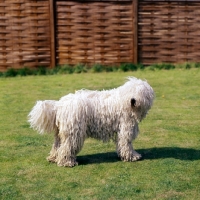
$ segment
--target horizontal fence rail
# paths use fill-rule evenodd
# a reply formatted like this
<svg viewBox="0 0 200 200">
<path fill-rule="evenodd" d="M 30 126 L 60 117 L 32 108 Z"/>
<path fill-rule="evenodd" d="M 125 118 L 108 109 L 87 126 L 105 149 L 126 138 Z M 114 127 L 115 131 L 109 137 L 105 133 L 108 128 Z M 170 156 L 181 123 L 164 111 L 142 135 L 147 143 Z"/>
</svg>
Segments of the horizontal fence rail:
<svg viewBox="0 0 200 200">
<path fill-rule="evenodd" d="M 84 63 L 90 65 L 97 63 L 105 65 L 117 65 L 121 63 L 142 63 L 146 65 L 164 62 L 174 63 L 185 62 L 200 62 L 200 0 L 139 0 L 52 0 L 1 0 L 0 5 L 0 71 L 5 71 L 10 68 L 18 69 L 24 67 L 35 68 L 39 66 L 53 67 L 57 65 Z"/>
</svg>

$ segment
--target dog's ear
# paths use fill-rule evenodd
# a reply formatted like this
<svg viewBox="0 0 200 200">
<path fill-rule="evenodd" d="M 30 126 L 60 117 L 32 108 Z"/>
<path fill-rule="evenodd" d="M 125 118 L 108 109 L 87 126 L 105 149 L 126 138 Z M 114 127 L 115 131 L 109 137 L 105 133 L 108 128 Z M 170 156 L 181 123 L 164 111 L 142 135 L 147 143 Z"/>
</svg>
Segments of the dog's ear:
<svg viewBox="0 0 200 200">
<path fill-rule="evenodd" d="M 136 106 L 136 101 L 133 97 L 131 100 L 131 106 L 134 107 Z"/>
</svg>

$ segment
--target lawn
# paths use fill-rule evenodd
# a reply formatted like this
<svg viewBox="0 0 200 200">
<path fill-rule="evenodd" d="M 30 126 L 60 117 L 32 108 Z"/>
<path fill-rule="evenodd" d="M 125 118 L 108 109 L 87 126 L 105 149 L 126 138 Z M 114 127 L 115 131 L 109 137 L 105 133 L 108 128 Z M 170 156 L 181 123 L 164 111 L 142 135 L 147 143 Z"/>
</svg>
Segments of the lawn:
<svg viewBox="0 0 200 200">
<path fill-rule="evenodd" d="M 89 73 L 65 75 L 43 76 L 33 76 L 9 78 L 0 78 L 0 199 L 4 200 L 43 199 L 53 200 L 57 199 L 132 199 L 136 200 L 151 199 L 159 200 L 164 199 L 182 199 L 195 200 L 200 197 L 200 88 L 199 84 L 200 78 L 200 69 L 187 69 L 160 70 L 139 70 L 135 72 Z M 134 76 L 147 80 L 154 89 L 156 96 L 154 104 L 147 117 L 140 125 L 140 134 L 134 142 L 135 149 L 144 156 L 144 160 L 130 163 L 120 161 L 115 152 L 115 143 L 105 143 L 91 139 L 87 139 L 82 150 L 77 158 L 79 165 L 73 168 L 58 167 L 56 164 L 48 163 L 46 159 L 53 143 L 53 134 L 45 135 L 40 135 L 30 128 L 27 122 L 27 115 L 37 100 L 53 99 L 58 100 L 61 96 L 82 88 L 98 90 L 114 88 L 124 83 L 126 76 Z"/>
</svg>

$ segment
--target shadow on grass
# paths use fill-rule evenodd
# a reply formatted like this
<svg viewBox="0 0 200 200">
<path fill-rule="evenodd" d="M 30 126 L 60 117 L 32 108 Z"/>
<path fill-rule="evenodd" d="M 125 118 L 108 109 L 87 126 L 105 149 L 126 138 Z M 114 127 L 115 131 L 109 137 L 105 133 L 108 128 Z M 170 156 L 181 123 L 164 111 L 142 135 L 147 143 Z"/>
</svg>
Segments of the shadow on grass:
<svg viewBox="0 0 200 200">
<path fill-rule="evenodd" d="M 156 148 L 144 149 L 139 149 L 138 152 L 142 154 L 145 160 L 146 159 L 153 159 L 168 158 L 172 158 L 182 160 L 191 160 L 191 161 L 195 160 L 199 160 L 200 158 L 200 150 L 188 148 L 170 147 L 164 147 L 160 148 Z"/>
<path fill-rule="evenodd" d="M 77 160 L 79 164 L 79 165 L 83 165 L 99 163 L 112 163 L 120 161 L 120 158 L 118 157 L 116 152 L 108 152 L 106 153 L 99 153 L 90 155 L 78 156 L 77 155 Z"/>
<path fill-rule="evenodd" d="M 199 160 L 200 158 L 200 150 L 193 149 L 189 148 L 167 147 L 163 147 L 161 148 L 157 148 L 141 149 L 137 149 L 137 152 L 141 154 L 142 154 L 143 159 L 141 160 L 161 159 L 168 158 L 172 158 L 182 160 L 191 160 L 189 161 Z M 84 165 L 98 163 L 111 163 L 120 161 L 120 159 L 115 152 L 109 152 L 105 153 L 99 153 L 91 155 L 78 156 L 76 160 L 80 163 L 78 164 Z"/>
</svg>

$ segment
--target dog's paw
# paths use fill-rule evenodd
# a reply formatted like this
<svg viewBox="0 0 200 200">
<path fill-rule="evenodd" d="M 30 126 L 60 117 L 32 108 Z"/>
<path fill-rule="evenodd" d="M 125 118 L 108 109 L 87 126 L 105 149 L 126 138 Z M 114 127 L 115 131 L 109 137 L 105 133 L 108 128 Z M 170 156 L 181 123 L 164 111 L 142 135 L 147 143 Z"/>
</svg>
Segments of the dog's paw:
<svg viewBox="0 0 200 200">
<path fill-rule="evenodd" d="M 135 162 L 133 161 L 141 160 L 142 159 L 142 155 L 136 152 L 134 152 L 134 153 L 126 155 L 122 157 L 121 158 L 122 161 L 129 162 Z"/>
<path fill-rule="evenodd" d="M 60 166 L 69 167 L 73 167 L 78 165 L 78 162 L 74 161 L 75 160 L 71 160 L 69 161 L 61 162 L 57 162 L 57 165 Z"/>
<path fill-rule="evenodd" d="M 47 159 L 47 161 L 54 163 L 56 162 L 56 156 L 49 156 L 45 159 Z"/>
<path fill-rule="evenodd" d="M 67 162 L 63 165 L 66 167 L 73 167 L 78 165 L 78 162 L 74 161 L 71 162 L 71 161 Z"/>
<path fill-rule="evenodd" d="M 137 153 L 137 154 L 132 155 L 131 160 L 131 161 L 135 161 L 140 160 L 142 159 L 142 155 Z"/>
</svg>

